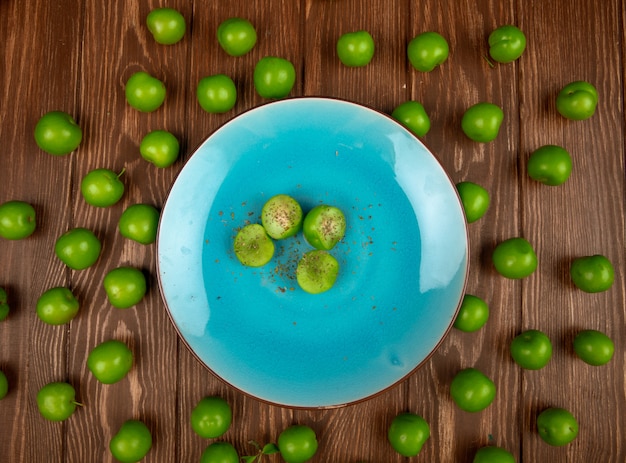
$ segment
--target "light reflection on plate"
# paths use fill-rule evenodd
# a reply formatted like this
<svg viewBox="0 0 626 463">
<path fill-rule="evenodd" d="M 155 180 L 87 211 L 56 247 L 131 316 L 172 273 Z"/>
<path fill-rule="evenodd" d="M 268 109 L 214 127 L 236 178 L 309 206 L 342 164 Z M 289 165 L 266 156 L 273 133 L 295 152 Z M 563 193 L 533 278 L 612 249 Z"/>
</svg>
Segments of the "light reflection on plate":
<svg viewBox="0 0 626 463">
<path fill-rule="evenodd" d="M 332 407 L 367 399 L 402 380 L 431 355 L 450 328 L 464 291 L 468 258 L 466 223 L 455 187 L 435 157 L 415 137 L 389 117 L 370 109 L 340 100 L 320 98 L 296 98 L 266 104 L 238 116 L 213 133 L 189 159 L 173 186 L 161 216 L 158 240 L 158 275 L 162 294 L 173 323 L 187 346 L 210 370 L 232 386 L 258 399 L 290 407 Z M 267 198 L 280 193 L 296 197 L 305 212 L 321 202 L 339 207 L 345 213 L 348 225 L 345 238 L 331 252 L 340 262 L 340 274 L 332 290 L 314 296 L 299 289 L 295 279 L 295 266 L 300 255 L 310 249 L 301 235 L 276 243 L 276 254 L 271 262 L 262 268 L 243 267 L 235 257 L 231 247 L 237 230 L 248 222 L 260 223 L 260 211 Z"/>
</svg>

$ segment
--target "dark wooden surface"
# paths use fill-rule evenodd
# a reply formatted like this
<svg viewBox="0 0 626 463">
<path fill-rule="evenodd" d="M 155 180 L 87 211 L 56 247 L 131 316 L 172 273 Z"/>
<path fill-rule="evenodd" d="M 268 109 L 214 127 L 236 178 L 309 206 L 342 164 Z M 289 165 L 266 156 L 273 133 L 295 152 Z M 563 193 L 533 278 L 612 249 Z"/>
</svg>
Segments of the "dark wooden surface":
<svg viewBox="0 0 626 463">
<path fill-rule="evenodd" d="M 209 442 L 193 434 L 188 422 L 191 409 L 203 395 L 219 394 L 234 407 L 234 424 L 225 436 L 243 455 L 254 451 L 247 441 L 270 442 L 289 424 L 307 424 L 316 430 L 321 445 L 313 462 L 382 463 L 405 461 L 386 442 L 386 428 L 399 411 L 411 411 L 425 416 L 433 434 L 414 461 L 469 463 L 478 447 L 492 443 L 509 449 L 520 463 L 622 463 L 626 461 L 625 318 L 625 232 L 624 1 L 560 0 L 422 0 L 173 0 L 166 3 L 182 12 L 189 26 L 183 41 L 171 47 L 156 44 L 146 31 L 145 18 L 150 10 L 167 2 L 135 0 L 1 0 L 0 5 L 1 66 L 0 71 L 0 202 L 16 199 L 32 202 L 38 212 L 37 233 L 21 242 L 0 241 L 0 285 L 9 291 L 12 313 L 0 326 L 0 368 L 8 374 L 11 392 L 0 403 L 0 462 L 109 462 L 108 441 L 126 418 L 144 419 L 153 432 L 154 445 L 145 462 L 194 462 Z M 410 378 L 379 396 L 360 404 L 332 410 L 294 410 L 268 405 L 234 391 L 213 376 L 187 350 L 170 323 L 156 283 L 155 246 L 143 246 L 120 238 L 115 225 L 124 207 L 137 201 L 163 206 L 169 187 L 197 144 L 236 114 L 265 102 L 253 90 L 252 72 L 257 59 L 268 54 L 290 58 L 298 73 L 292 96 L 320 95 L 344 98 L 386 112 L 410 98 L 423 102 L 430 115 L 433 129 L 423 138 L 456 182 L 469 179 L 488 188 L 493 202 L 485 217 L 469 226 L 471 258 L 467 291 L 486 299 L 492 311 L 488 324 L 475 334 L 452 331 L 436 354 Z M 34 125 L 43 113 L 57 108 L 71 113 L 84 130 L 84 141 L 76 152 L 60 159 L 39 151 L 32 137 Z M 86 368 L 87 353 L 97 344 L 112 337 L 127 341 L 137 356 L 136 364 L 126 379 L 110 387 L 99 384 Z M 459 369 L 475 365 L 493 378 L 499 390 L 496 400 L 486 411 L 471 414 L 458 410 L 449 397 L 448 384 Z M 149 295 L 136 307 L 122 312 L 110 307 L 100 284 L 106 270 L 124 264 L 140 267 L 150 275 Z M 69 271 L 54 256 L 53 243 L 60 234 L 73 226 L 91 227 L 103 241 L 103 254 L 95 266 L 83 271 Z M 541 265 L 536 273 L 521 282 L 498 277 L 489 259 L 497 241 L 523 235 L 535 245 Z M 561 187 L 541 186 L 526 177 L 525 162 L 532 150 L 550 142 L 569 149 L 575 165 L 572 177 Z M 77 188 L 84 173 L 96 167 L 126 168 L 124 200 L 109 209 L 86 206 Z M 613 289 L 593 296 L 574 289 L 567 276 L 571 258 L 598 253 L 607 255 L 618 270 Z M 543 329 L 554 342 L 554 358 L 542 371 L 523 371 L 511 361 L 507 348 L 514 335 L 527 328 Z M 477 101 L 490 101 L 503 107 L 506 117 L 498 139 L 488 145 L 471 142 L 459 130 L 462 111 Z M 596 115 L 588 121 L 569 122 L 557 114 L 553 101 L 560 87 L 574 80 L 588 80 L 598 87 L 600 101 Z M 51 381 L 70 381 L 85 405 L 64 423 L 47 422 L 38 414 L 34 398 L 39 388 Z M 202 76 L 220 72 L 230 74 L 238 84 L 239 100 L 234 110 L 224 115 L 208 115 L 196 104 L 195 85 Z M 155 113 L 141 114 L 126 105 L 123 89 L 127 77 L 141 68 L 163 79 L 168 89 L 167 103 Z M 450 41 L 450 59 L 428 75 L 409 68 L 405 46 L 414 35 L 425 30 L 437 30 Z M 538 413 L 548 405 L 569 408 L 580 422 L 580 437 L 563 448 L 551 448 L 539 439 L 534 422 Z M 66 326 L 46 326 L 36 318 L 34 306 L 41 292 L 58 285 L 70 287 L 82 302 L 79 316 Z M 490 67 L 485 60 L 487 35 L 498 25 L 516 23 L 528 36 L 528 49 L 518 62 Z M 234 15 L 250 19 L 258 30 L 259 42 L 251 53 L 238 59 L 224 55 L 214 38 L 218 23 Z M 157 169 L 139 158 L 138 144 L 145 132 L 159 128 L 170 130 L 182 140 L 182 158 L 171 168 Z M 582 328 L 602 329 L 614 339 L 617 353 L 607 366 L 592 367 L 575 358 L 571 345 L 575 333 Z M 369 29 L 378 47 L 372 64 L 353 70 L 340 65 L 333 47 L 342 32 Z M 276 454 L 265 461 L 281 461 Z"/>
</svg>

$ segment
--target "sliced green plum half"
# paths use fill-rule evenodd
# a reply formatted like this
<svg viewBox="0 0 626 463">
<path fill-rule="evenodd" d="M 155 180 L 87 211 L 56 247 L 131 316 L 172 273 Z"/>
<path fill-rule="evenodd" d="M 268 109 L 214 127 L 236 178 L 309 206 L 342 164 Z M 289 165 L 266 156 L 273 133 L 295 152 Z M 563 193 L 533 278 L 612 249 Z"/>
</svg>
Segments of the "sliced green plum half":
<svg viewBox="0 0 626 463">
<path fill-rule="evenodd" d="M 278 240 L 287 238 L 295 235 L 301 228 L 303 215 L 301 205 L 292 197 L 285 194 L 280 194 L 272 197 L 265 203 L 262 209 L 261 216 L 263 226 L 270 237 Z"/>
<path fill-rule="evenodd" d="M 324 250 L 330 250 L 344 237 L 346 229 L 346 220 L 342 211 L 336 207 L 327 205 L 318 205 L 311 210 L 305 217 L 303 224 L 303 233 L 305 238 L 308 243 L 317 249 Z"/>
<path fill-rule="evenodd" d="M 298 263 L 296 271 L 297 282 L 302 289 L 308 293 L 313 294 L 317 294 L 322 293 L 328 290 L 334 285 L 338 275 L 339 269 L 339 263 L 331 254 L 324 250 L 315 250 L 305 253 Z"/>
<path fill-rule="evenodd" d="M 272 258 L 274 253 L 275 247 L 273 242 L 266 232 L 265 228 L 259 224 L 249 224 L 240 229 L 235 237 L 234 244 L 234 251 L 237 258 L 243 265 L 254 267 L 260 267 L 268 263 Z"/>
</svg>

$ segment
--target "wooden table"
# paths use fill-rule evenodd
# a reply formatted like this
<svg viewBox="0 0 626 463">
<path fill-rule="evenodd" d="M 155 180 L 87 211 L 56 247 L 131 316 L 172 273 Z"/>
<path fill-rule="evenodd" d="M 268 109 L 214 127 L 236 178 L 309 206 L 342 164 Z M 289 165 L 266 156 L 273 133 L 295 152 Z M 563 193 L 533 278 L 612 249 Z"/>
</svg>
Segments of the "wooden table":
<svg viewBox="0 0 626 463">
<path fill-rule="evenodd" d="M 625 1 L 455 0 L 218 0 L 214 1 L 72 0 L 20 1 L 0 1 L 0 29 L 3 67 L 0 76 L 0 176 L 0 202 L 17 199 L 33 203 L 38 215 L 37 233 L 22 241 L 0 240 L 0 285 L 8 290 L 12 312 L 0 325 L 0 368 L 7 373 L 11 391 L 0 403 L 0 460 L 10 462 L 112 462 L 107 442 L 127 418 L 143 419 L 153 432 L 154 444 L 145 462 L 196 462 L 209 442 L 195 435 L 188 422 L 191 409 L 203 395 L 222 395 L 233 407 L 234 423 L 223 439 L 233 443 L 242 455 L 255 451 L 247 441 L 275 442 L 279 432 L 293 423 L 310 425 L 321 443 L 313 462 L 387 463 L 407 460 L 394 453 L 385 436 L 392 418 L 401 411 L 417 412 L 429 422 L 432 435 L 415 461 L 470 462 L 477 448 L 490 444 L 508 448 L 519 462 L 626 462 L 625 341 L 625 291 L 624 85 Z M 344 98 L 388 113 L 410 98 L 424 103 L 433 125 L 424 139 L 455 181 L 471 180 L 487 188 L 493 200 L 486 216 L 469 226 L 471 256 L 467 292 L 484 298 L 492 309 L 488 324 L 475 334 L 452 330 L 435 355 L 408 379 L 375 398 L 356 405 L 327 410 L 296 410 L 269 405 L 237 392 L 209 373 L 182 344 L 168 317 L 156 280 L 156 246 L 143 246 L 120 237 L 115 225 L 123 209 L 132 203 L 145 202 L 161 207 L 178 172 L 201 141 L 237 114 L 266 102 L 254 92 L 252 73 L 256 61 L 267 54 L 291 59 L 298 73 L 292 96 L 316 95 Z M 72 113 L 84 131 L 84 141 L 73 154 L 57 158 L 38 150 L 31 133 L 40 115 L 58 109 Z M 113 386 L 99 384 L 85 366 L 89 350 L 110 337 L 126 341 L 136 354 L 136 363 L 128 377 Z M 493 378 L 499 393 L 490 408 L 474 414 L 460 411 L 449 398 L 449 383 L 457 371 L 473 365 Z M 54 256 L 53 243 L 67 229 L 78 226 L 92 228 L 103 242 L 103 253 L 93 268 L 71 272 Z M 149 275 L 149 292 L 135 308 L 117 311 L 107 301 L 101 283 L 106 270 L 121 265 L 136 265 Z M 537 272 L 523 280 L 507 280 L 496 273 L 489 258 L 496 243 L 513 236 L 524 236 L 535 246 L 540 263 Z M 555 143 L 570 150 L 575 168 L 571 177 L 563 186 L 549 187 L 530 180 L 525 163 L 534 148 Z M 121 202 L 105 210 L 88 206 L 78 192 L 82 176 L 95 167 L 125 168 L 126 194 Z M 606 254 L 616 267 L 616 282 L 609 291 L 590 295 L 574 288 L 567 273 L 573 257 Z M 513 336 L 530 327 L 542 330 L 551 337 L 555 352 L 549 365 L 540 371 L 524 371 L 511 360 L 508 347 Z M 70 381 L 84 406 L 64 423 L 47 422 L 39 415 L 34 399 L 39 388 L 51 381 Z M 459 127 L 464 109 L 481 100 L 501 105 L 506 116 L 497 140 L 483 145 L 468 140 Z M 559 88 L 574 80 L 587 80 L 596 86 L 600 95 L 597 113 L 587 121 L 567 121 L 556 112 L 554 101 Z M 202 76 L 225 72 L 236 81 L 240 96 L 234 110 L 222 115 L 205 114 L 196 101 L 195 85 Z M 413 70 L 406 59 L 406 45 L 413 36 L 428 29 L 438 31 L 450 41 L 449 61 L 429 74 Z M 154 113 L 140 113 L 126 105 L 124 83 L 136 70 L 145 70 L 163 79 L 169 91 L 165 105 Z M 81 301 L 80 314 L 68 325 L 50 327 L 37 319 L 34 308 L 39 295 L 53 286 L 69 286 Z M 537 436 L 536 414 L 549 406 L 566 407 L 580 420 L 580 435 L 572 444 L 559 448 L 550 447 Z M 248 18 L 257 28 L 259 40 L 252 52 L 238 59 L 227 56 L 214 40 L 218 23 L 234 15 Z M 516 24 L 527 34 L 528 46 L 522 58 L 511 64 L 490 66 L 486 59 L 488 33 L 502 24 Z M 163 2 L 180 10 L 190 26 L 183 41 L 173 46 L 156 45 L 145 26 L 145 15 Z M 138 143 L 152 129 L 170 129 L 182 142 L 181 159 L 171 168 L 159 169 L 139 158 Z M 589 328 L 604 331 L 615 340 L 615 356 L 607 366 L 591 367 L 573 355 L 572 340 L 579 330 Z M 334 50 L 341 33 L 367 28 L 378 46 L 372 63 L 363 69 L 342 67 Z M 282 461 L 276 454 L 264 461 Z"/>
</svg>

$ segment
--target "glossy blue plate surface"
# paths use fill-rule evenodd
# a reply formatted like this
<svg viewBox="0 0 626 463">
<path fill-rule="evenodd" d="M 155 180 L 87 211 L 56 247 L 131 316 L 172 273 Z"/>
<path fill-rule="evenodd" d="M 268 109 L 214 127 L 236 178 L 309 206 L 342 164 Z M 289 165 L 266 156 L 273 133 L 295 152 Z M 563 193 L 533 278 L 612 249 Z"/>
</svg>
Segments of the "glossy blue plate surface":
<svg viewBox="0 0 626 463">
<path fill-rule="evenodd" d="M 433 352 L 450 328 L 464 292 L 468 259 L 467 233 L 463 211 L 453 183 L 432 154 L 402 126 L 379 112 L 345 101 L 320 98 L 301 98 L 278 101 L 250 110 L 222 126 L 203 143 L 185 165 L 172 188 L 162 213 L 158 239 L 158 274 L 163 297 L 175 327 L 191 350 L 212 372 L 237 389 L 265 401 L 292 407 L 333 407 L 369 398 L 406 377 Z M 265 201 L 275 194 L 289 194 L 299 201 L 305 213 L 320 202 L 338 207 L 345 213 L 348 226 L 345 238 L 330 252 L 340 261 L 340 274 L 332 290 L 314 296 L 302 291 L 294 278 L 298 256 L 311 249 L 300 235 L 276 243 L 276 254 L 270 263 L 258 269 L 241 265 L 232 251 L 236 231 L 248 223 L 260 223 L 260 212 Z"/>
</svg>

